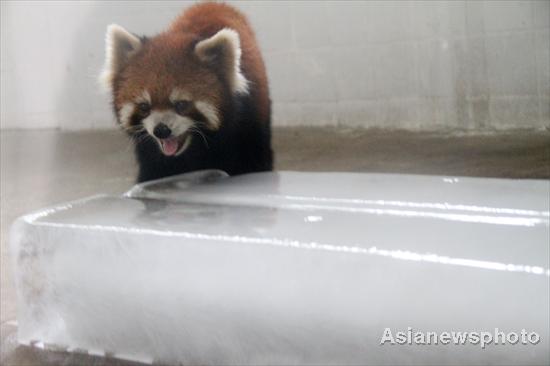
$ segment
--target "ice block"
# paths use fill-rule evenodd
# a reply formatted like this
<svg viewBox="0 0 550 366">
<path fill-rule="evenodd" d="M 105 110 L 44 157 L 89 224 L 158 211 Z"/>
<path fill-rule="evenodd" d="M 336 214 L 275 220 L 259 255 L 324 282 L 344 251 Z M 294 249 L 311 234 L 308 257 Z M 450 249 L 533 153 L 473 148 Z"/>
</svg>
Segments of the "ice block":
<svg viewBox="0 0 550 366">
<path fill-rule="evenodd" d="M 376 174 L 274 172 L 229 177 L 220 171 L 203 171 L 137 185 L 123 196 L 95 196 L 49 208 L 22 217 L 12 226 L 11 243 L 18 299 L 18 339 L 21 344 L 132 360 L 147 363 L 178 364 L 376 365 L 389 364 L 549 364 L 549 181 Z M 388 328 L 395 338 L 397 332 L 495 332 L 495 328 L 506 333 L 535 332 L 540 338 L 536 344 L 419 344 L 414 342 L 395 345 L 383 340 Z"/>
</svg>

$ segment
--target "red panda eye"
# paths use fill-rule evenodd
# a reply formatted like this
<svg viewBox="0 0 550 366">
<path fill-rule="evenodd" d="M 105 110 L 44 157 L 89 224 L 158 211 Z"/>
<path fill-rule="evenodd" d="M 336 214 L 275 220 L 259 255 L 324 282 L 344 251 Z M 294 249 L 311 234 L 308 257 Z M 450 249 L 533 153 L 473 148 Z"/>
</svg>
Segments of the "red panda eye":
<svg viewBox="0 0 550 366">
<path fill-rule="evenodd" d="M 150 113 L 151 107 L 148 103 L 142 102 L 137 105 L 139 113 L 143 115 L 146 115 Z"/>
<path fill-rule="evenodd" d="M 178 101 L 174 103 L 174 107 L 176 111 L 178 114 L 182 114 L 186 112 L 190 106 L 191 104 L 191 102 L 181 100 L 183 101 Z"/>
</svg>

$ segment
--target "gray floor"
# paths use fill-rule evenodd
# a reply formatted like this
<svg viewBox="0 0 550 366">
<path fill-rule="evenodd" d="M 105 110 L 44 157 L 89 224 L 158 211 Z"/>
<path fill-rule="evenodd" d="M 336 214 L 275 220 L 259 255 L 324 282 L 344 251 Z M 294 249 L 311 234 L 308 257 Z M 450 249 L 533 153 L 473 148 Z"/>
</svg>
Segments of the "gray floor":
<svg viewBox="0 0 550 366">
<path fill-rule="evenodd" d="M 119 131 L 81 132 L 62 132 L 50 130 L 32 131 L 1 131 L 1 195 L 1 294 L 0 322 L 1 340 L 0 365 L 83 364 L 110 365 L 124 363 L 98 359 L 82 355 L 68 355 L 15 347 L 16 319 L 15 299 L 7 247 L 7 234 L 13 220 L 26 212 L 57 203 L 99 193 L 119 193 L 128 189 L 133 183 L 136 170 L 129 141 Z M 348 171 L 523 178 L 550 178 L 550 132 L 518 132 L 501 134 L 471 135 L 413 133 L 400 131 L 362 130 L 317 128 L 289 128 L 274 130 L 274 145 L 276 153 L 276 168 L 280 170 Z"/>
</svg>

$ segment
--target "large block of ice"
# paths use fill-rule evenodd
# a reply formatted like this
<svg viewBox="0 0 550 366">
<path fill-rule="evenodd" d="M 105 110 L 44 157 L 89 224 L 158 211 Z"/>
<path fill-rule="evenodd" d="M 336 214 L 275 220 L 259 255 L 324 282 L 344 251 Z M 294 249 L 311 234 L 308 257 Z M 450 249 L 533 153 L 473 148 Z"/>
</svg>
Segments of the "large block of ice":
<svg viewBox="0 0 550 366">
<path fill-rule="evenodd" d="M 487 179 L 397 175 L 278 172 L 229 177 L 220 172 L 210 171 L 179 176 L 136 186 L 123 197 L 95 196 L 21 217 L 12 228 L 11 247 L 15 265 L 18 296 L 19 341 L 146 362 L 206 364 L 549 364 L 549 185 L 548 181 Z M 410 329 L 417 331 L 517 332 L 536 332 L 540 338 L 538 344 L 458 345 L 380 344 L 387 327 L 393 334 Z"/>
</svg>

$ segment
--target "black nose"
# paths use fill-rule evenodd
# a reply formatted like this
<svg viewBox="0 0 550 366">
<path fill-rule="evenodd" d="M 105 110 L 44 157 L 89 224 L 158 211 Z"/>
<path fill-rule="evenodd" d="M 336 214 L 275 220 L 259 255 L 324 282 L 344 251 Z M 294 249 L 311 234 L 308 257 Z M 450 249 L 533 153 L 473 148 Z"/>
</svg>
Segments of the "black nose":
<svg viewBox="0 0 550 366">
<path fill-rule="evenodd" d="M 166 138 L 170 136 L 172 132 L 170 128 L 163 123 L 160 123 L 154 128 L 153 133 L 157 138 L 162 139 Z"/>
</svg>

